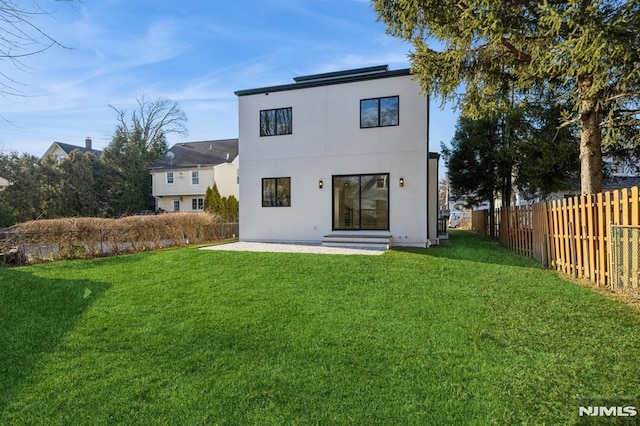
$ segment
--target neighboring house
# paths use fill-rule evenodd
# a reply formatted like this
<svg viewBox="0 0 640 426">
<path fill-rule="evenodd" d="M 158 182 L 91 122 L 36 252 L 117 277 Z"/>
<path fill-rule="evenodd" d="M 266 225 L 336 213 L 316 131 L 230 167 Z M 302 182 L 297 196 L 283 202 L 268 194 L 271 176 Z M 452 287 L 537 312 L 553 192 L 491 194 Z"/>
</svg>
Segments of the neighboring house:
<svg viewBox="0 0 640 426">
<path fill-rule="evenodd" d="M 152 193 L 155 198 L 157 210 L 174 211 L 203 211 L 206 189 L 216 184 L 222 197 L 234 196 L 239 198 L 238 181 L 238 139 L 221 140 L 181 143 L 175 145 L 168 150 L 166 154 L 150 166 L 152 178 Z"/>
<path fill-rule="evenodd" d="M 44 154 L 42 158 L 49 156 L 53 156 L 59 164 L 64 158 L 68 157 L 71 152 L 75 150 L 78 150 L 83 153 L 90 152 L 99 158 L 101 154 L 101 151 L 92 149 L 92 138 L 85 138 L 85 146 L 78 146 L 64 143 L 60 142 L 53 142 L 52 144 Z"/>
<path fill-rule="evenodd" d="M 7 189 L 10 184 L 10 182 L 6 179 L 2 177 L 0 177 L 0 192 L 5 190 L 6 189 Z"/>
<path fill-rule="evenodd" d="M 236 91 L 239 101 L 240 179 L 240 240 L 320 243 L 327 245 L 390 245 L 423 247 L 438 243 L 437 226 L 438 192 L 437 183 L 439 154 L 429 152 L 428 129 L 429 113 L 428 98 L 421 93 L 420 86 L 407 69 L 389 71 L 388 65 L 294 78 L 293 84 Z"/>
</svg>

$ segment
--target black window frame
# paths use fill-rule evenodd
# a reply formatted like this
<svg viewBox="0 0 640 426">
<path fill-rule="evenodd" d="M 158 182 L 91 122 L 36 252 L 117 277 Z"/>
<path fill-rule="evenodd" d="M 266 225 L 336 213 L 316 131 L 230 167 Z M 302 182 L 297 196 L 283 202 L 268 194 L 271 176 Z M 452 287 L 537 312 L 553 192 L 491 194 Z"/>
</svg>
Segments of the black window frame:
<svg viewBox="0 0 640 426">
<path fill-rule="evenodd" d="M 196 198 L 192 198 L 192 211 L 200 211 L 204 209 L 204 198 L 200 197 L 194 197 Z M 194 206 L 195 204 L 195 208 Z"/>
<path fill-rule="evenodd" d="M 280 108 L 260 110 L 259 115 L 259 127 L 260 137 L 279 136 L 285 135 L 289 135 L 293 133 L 293 116 L 292 107 L 283 107 L 285 108 Z M 274 130 L 273 134 L 265 132 L 266 128 L 263 124 L 263 117 L 269 113 L 273 113 L 274 125 L 273 123 Z M 284 125 L 284 127 L 278 123 L 278 117 L 282 116 L 282 111 L 288 111 L 285 115 L 289 118 L 290 122 L 288 126 Z"/>
<path fill-rule="evenodd" d="M 350 174 L 344 174 L 332 175 L 332 183 L 331 187 L 332 193 L 332 203 L 331 207 L 332 211 L 332 231 L 390 231 L 391 200 L 390 172 L 385 172 L 383 173 L 372 173 Z M 335 191 L 335 184 L 336 178 L 358 177 L 361 185 L 361 179 L 365 176 L 381 176 L 386 177 L 387 185 L 387 214 L 386 218 L 385 229 L 362 227 L 361 211 L 359 211 L 359 225 L 358 229 L 337 227 L 335 219 L 335 198 L 333 195 Z M 360 187 L 359 194 L 359 205 L 362 206 L 362 192 Z M 376 186 L 378 186 L 378 182 L 376 182 Z"/>
<path fill-rule="evenodd" d="M 395 95 L 393 96 L 388 96 L 372 98 L 362 99 L 360 101 L 360 128 L 363 129 L 375 128 L 386 127 L 394 127 L 400 125 L 400 108 L 399 95 Z M 395 123 L 391 124 L 382 124 L 381 111 L 382 111 L 381 107 L 382 101 L 386 99 L 397 99 L 397 117 Z M 369 102 L 372 101 L 377 101 L 377 125 L 367 126 L 363 125 L 363 102 Z"/>
<path fill-rule="evenodd" d="M 291 177 L 270 177 L 268 178 L 262 178 L 261 185 L 261 189 L 262 207 L 291 207 Z M 288 185 L 286 186 L 289 190 L 288 199 L 288 204 L 284 204 L 280 203 L 280 198 L 278 192 L 278 180 L 288 180 Z M 274 180 L 274 202 L 272 203 L 265 199 L 265 182 Z"/>
</svg>

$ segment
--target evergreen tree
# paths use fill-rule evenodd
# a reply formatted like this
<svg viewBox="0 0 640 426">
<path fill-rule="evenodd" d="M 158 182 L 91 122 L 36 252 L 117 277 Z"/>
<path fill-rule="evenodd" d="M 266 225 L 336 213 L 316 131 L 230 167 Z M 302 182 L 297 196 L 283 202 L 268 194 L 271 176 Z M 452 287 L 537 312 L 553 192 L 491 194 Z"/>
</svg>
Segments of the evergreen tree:
<svg viewBox="0 0 640 426">
<path fill-rule="evenodd" d="M 524 110 L 525 127 L 520 134 L 514 149 L 514 156 L 515 184 L 525 199 L 533 199 L 544 198 L 553 192 L 568 188 L 577 186 L 580 172 L 579 147 L 575 142 L 576 136 L 574 129 L 569 126 L 559 128 L 561 106 L 556 105 L 550 97 L 537 104 L 528 104 Z"/>
<path fill-rule="evenodd" d="M 203 208 L 204 212 L 211 213 L 213 213 L 213 192 L 212 187 L 208 186 L 205 193 L 204 204 Z"/>
<path fill-rule="evenodd" d="M 395 0 L 373 0 L 378 17 L 387 25 L 388 33 L 414 43 L 415 50 L 411 55 L 413 72 L 418 76 L 425 92 L 458 102 L 468 117 L 479 118 L 490 112 L 505 110 L 510 104 L 505 101 L 506 87 L 513 88 L 534 102 L 539 99 L 540 89 L 567 96 L 569 106 L 564 113 L 564 124 L 577 124 L 580 136 L 581 184 L 583 193 L 601 192 L 603 184 L 602 145 L 621 144 L 620 137 L 623 133 L 631 138 L 622 142 L 631 150 L 640 142 L 640 67 L 640 2 L 629 0 L 560 0 L 488 1 L 484 0 L 452 1 L 430 0 L 417 1 Z M 466 89 L 462 97 L 457 91 L 462 84 Z"/>
<path fill-rule="evenodd" d="M 91 217 L 100 216 L 103 209 L 101 205 L 101 198 L 100 193 L 103 189 L 97 185 L 97 178 L 99 165 L 99 161 L 94 154 L 89 152 L 83 153 L 78 150 L 74 150 L 58 165 L 62 173 L 60 194 L 61 208 L 62 216 L 68 217 L 73 216 Z"/>
<path fill-rule="evenodd" d="M 224 206 L 222 198 L 216 183 L 215 182 L 212 188 L 211 205 L 211 212 L 220 216 L 224 215 Z"/>
<path fill-rule="evenodd" d="M 0 199 L 10 206 L 17 221 L 22 222 L 35 219 L 42 216 L 42 188 L 39 170 L 39 158 L 28 154 L 19 155 L 16 151 L 9 154 L 0 154 L 0 176 L 6 178 L 10 183 L 9 187 L 0 193 Z"/>
<path fill-rule="evenodd" d="M 225 219 L 229 222 L 238 222 L 239 218 L 239 203 L 236 197 L 231 194 L 227 199 L 226 203 L 227 207 L 226 209 L 227 213 L 227 218 Z"/>
<path fill-rule="evenodd" d="M 12 226 L 16 223 L 16 217 L 13 208 L 5 201 L 0 201 L 0 228 L 4 228 Z"/>
<path fill-rule="evenodd" d="M 504 175 L 505 170 L 512 170 L 505 166 L 505 162 L 512 163 L 511 158 L 501 140 L 498 117 L 475 120 L 461 116 L 458 122 L 454 136 L 451 142 L 451 148 L 442 145 L 443 156 L 448 169 L 452 196 L 457 199 L 464 199 L 468 206 L 475 206 L 487 200 L 490 204 L 490 235 L 495 236 L 495 195 L 502 190 L 503 201 L 508 201 L 509 194 L 500 186 L 509 177 Z"/>
</svg>

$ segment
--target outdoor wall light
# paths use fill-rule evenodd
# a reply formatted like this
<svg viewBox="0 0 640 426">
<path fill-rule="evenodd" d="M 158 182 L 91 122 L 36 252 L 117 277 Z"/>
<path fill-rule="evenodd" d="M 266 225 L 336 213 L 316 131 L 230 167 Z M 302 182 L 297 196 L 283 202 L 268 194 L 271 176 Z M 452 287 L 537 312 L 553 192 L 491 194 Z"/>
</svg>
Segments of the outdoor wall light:
<svg viewBox="0 0 640 426">
<path fill-rule="evenodd" d="M 318 185 L 319 189 L 323 189 L 323 180 L 319 180 L 319 181 Z"/>
<path fill-rule="evenodd" d="M 399 186 L 402 187 L 404 186 L 404 179 L 402 176 L 399 180 Z"/>
</svg>

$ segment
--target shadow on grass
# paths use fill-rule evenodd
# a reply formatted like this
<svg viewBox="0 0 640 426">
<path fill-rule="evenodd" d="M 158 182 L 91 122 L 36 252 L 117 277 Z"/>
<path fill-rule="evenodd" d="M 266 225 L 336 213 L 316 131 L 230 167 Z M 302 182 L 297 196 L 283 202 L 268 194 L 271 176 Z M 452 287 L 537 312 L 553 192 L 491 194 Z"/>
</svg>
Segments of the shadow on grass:
<svg viewBox="0 0 640 426">
<path fill-rule="evenodd" d="M 427 249 L 411 248 L 400 248 L 401 251 L 434 257 L 510 266 L 529 267 L 541 267 L 540 264 L 529 258 L 512 253 L 506 248 L 501 246 L 498 242 L 485 237 L 480 236 L 469 231 L 459 230 L 449 230 L 449 239 L 441 243 L 441 245 Z"/>
<path fill-rule="evenodd" d="M 107 284 L 84 280 L 63 280 L 39 277 L 24 269 L 0 268 L 0 300 L 2 304 L 0 311 L 0 383 L 0 412 L 9 404 L 22 385 L 36 369 L 40 359 L 55 349 L 72 329 L 83 314 L 108 288 Z"/>
</svg>

